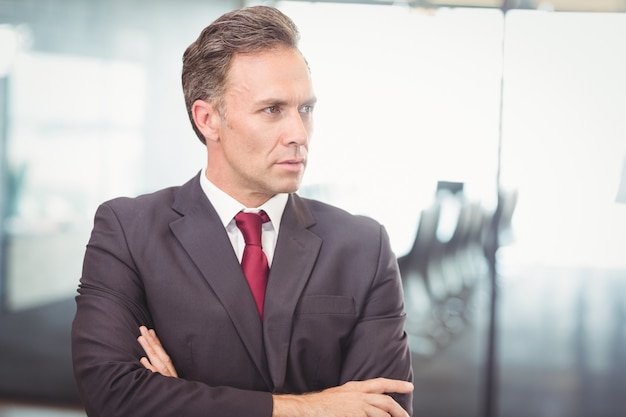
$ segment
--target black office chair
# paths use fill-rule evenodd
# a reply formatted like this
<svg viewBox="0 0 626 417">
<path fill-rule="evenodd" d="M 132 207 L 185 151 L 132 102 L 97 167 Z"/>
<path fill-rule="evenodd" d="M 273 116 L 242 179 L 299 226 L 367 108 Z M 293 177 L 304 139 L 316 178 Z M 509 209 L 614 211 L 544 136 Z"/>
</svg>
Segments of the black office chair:
<svg viewBox="0 0 626 417">
<path fill-rule="evenodd" d="M 428 357 L 434 354 L 445 341 L 445 334 L 442 333 L 440 324 L 435 315 L 437 299 L 444 296 L 444 289 L 430 283 L 427 280 L 429 258 L 432 245 L 435 240 L 440 208 L 438 204 L 434 204 L 421 211 L 414 242 L 410 251 L 405 255 L 398 258 L 398 262 L 403 284 L 407 314 L 407 320 L 406 329 L 409 336 L 409 340 L 412 351 L 419 356 Z"/>
</svg>

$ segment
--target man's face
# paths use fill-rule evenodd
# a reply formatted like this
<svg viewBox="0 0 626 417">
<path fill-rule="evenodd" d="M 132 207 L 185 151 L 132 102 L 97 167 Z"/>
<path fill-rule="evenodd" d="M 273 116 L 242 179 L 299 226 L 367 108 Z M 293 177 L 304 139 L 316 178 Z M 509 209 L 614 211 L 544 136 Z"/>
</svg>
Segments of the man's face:
<svg viewBox="0 0 626 417">
<path fill-rule="evenodd" d="M 299 188 L 307 162 L 308 146 L 313 126 L 312 113 L 315 99 L 308 66 L 298 50 L 288 48 L 281 48 L 250 54 L 236 54 L 231 63 L 224 99 L 223 113 L 219 125 L 217 140 L 209 146 L 209 177 L 216 185 L 239 201 L 251 207 L 260 205 L 276 194 L 294 192 Z"/>
</svg>

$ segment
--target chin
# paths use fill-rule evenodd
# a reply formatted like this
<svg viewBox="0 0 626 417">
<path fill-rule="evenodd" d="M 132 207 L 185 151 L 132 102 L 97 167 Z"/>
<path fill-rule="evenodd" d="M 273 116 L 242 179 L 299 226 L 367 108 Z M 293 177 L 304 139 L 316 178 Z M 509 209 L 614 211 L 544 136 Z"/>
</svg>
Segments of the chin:
<svg viewBox="0 0 626 417">
<path fill-rule="evenodd" d="M 293 193 L 298 191 L 301 185 L 302 181 L 302 176 L 287 178 L 283 178 L 283 181 L 276 184 L 278 189 L 277 193 Z"/>
<path fill-rule="evenodd" d="M 301 183 L 302 182 L 297 182 L 297 183 L 286 185 L 282 187 L 280 191 L 277 192 L 279 193 L 294 193 L 298 191 L 300 187 Z"/>
</svg>

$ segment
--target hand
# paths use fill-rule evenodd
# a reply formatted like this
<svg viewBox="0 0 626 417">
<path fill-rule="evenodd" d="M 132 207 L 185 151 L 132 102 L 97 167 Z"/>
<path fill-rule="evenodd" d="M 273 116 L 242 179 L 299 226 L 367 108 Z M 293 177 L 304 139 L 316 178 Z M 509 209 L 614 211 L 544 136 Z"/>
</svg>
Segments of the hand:
<svg viewBox="0 0 626 417">
<path fill-rule="evenodd" d="M 148 330 L 144 325 L 139 327 L 141 335 L 137 339 L 144 350 L 147 356 L 140 358 L 140 363 L 147 369 L 165 376 L 178 378 L 176 370 L 169 356 L 161 344 L 154 330 L 152 329 Z"/>
<path fill-rule="evenodd" d="M 292 417 L 296 416 L 319 417 L 409 417 L 407 412 L 388 394 L 392 393 L 407 394 L 413 391 L 413 384 L 404 381 L 380 378 L 363 381 L 354 381 L 316 393 L 300 395 L 274 395 L 274 409 L 272 417 Z"/>
</svg>

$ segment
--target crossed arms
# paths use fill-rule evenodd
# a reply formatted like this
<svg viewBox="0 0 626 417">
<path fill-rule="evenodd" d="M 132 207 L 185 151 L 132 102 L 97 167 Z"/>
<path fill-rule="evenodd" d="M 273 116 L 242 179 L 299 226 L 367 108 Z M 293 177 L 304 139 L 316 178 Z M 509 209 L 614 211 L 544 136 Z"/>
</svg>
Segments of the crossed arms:
<svg viewBox="0 0 626 417">
<path fill-rule="evenodd" d="M 410 382 L 381 378 L 377 378 L 364 381 L 352 381 L 337 387 L 330 388 L 319 392 L 301 395 L 273 395 L 273 408 L 272 417 L 409 417 L 408 413 L 395 401 L 387 394 L 391 393 L 406 394 L 413 392 L 413 386 Z M 178 378 L 177 372 L 169 356 L 161 344 L 154 330 L 141 325 L 138 340 L 146 355 L 140 359 L 140 363 L 147 369 L 168 377 Z"/>
</svg>

